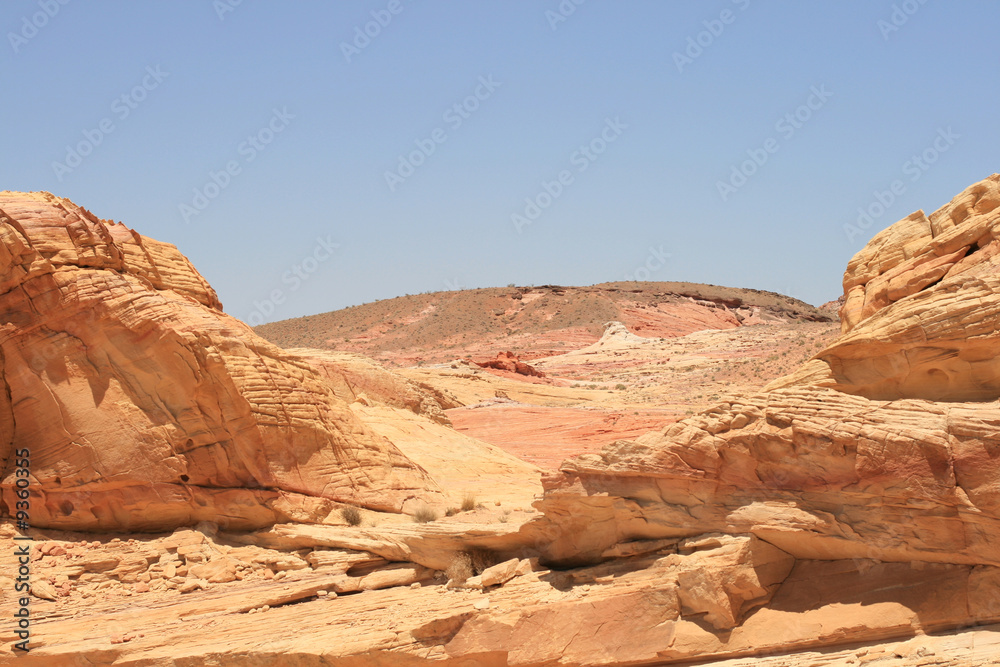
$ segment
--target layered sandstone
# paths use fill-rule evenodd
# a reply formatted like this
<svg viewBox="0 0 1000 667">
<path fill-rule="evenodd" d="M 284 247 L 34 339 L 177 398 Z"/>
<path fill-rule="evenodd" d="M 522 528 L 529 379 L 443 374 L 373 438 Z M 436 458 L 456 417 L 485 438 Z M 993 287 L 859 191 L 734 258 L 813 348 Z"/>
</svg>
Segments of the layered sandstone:
<svg viewBox="0 0 1000 667">
<path fill-rule="evenodd" d="M 706 532 L 753 534 L 799 558 L 832 559 L 868 558 L 897 562 L 917 561 L 1000 566 L 1000 467 L 991 464 L 1000 442 L 998 403 L 943 404 L 917 400 L 878 402 L 821 388 L 794 388 L 746 396 L 632 441 L 620 440 L 597 455 L 586 455 L 564 462 L 560 472 L 545 479 L 546 498 L 536 505 L 552 522 L 554 540 L 543 548 L 551 563 L 568 564 L 598 562 L 606 550 L 626 540 L 686 537 Z"/>
<path fill-rule="evenodd" d="M 779 611 L 792 611 L 788 599 L 800 599 L 787 645 L 815 612 L 832 625 L 848 621 L 843 611 L 856 603 L 873 609 L 884 604 L 912 613 L 907 621 L 858 616 L 831 636 L 823 622 L 813 627 L 813 646 L 870 639 L 996 621 L 1000 594 L 1000 468 L 996 464 L 998 437 L 1000 274 L 993 232 L 1000 223 L 1000 177 L 995 175 L 965 191 L 929 218 L 917 212 L 880 234 L 852 260 L 845 275 L 844 334 L 792 375 L 635 440 L 620 440 L 601 452 L 571 459 L 544 480 L 545 498 L 535 505 L 546 515 L 533 526 L 553 538 L 540 547 L 544 562 L 561 567 L 589 566 L 615 559 L 632 544 L 696 538 L 707 533 L 753 536 L 794 558 L 795 566 L 760 610 L 740 620 L 732 634 L 719 633 L 719 609 L 703 607 L 705 622 L 715 626 L 719 646 L 705 654 L 724 655 L 738 636 Z M 950 591 L 930 608 L 925 605 L 936 585 Z M 910 586 L 924 587 L 924 594 L 914 595 Z"/>
<path fill-rule="evenodd" d="M 704 534 L 692 539 L 632 541 L 618 545 L 600 565 L 553 571 L 518 552 L 531 546 L 531 530 L 455 522 L 436 525 L 365 528 L 284 525 L 251 534 L 226 535 L 206 526 L 133 540 L 81 540 L 78 534 L 37 535 L 31 564 L 36 573 L 31 654 L 16 656 L 9 648 L 16 635 L 2 630 L 0 664 L 148 665 L 177 667 L 210 661 L 219 665 L 343 664 L 356 667 L 438 665 L 445 667 L 635 666 L 729 657 L 786 654 L 769 664 L 793 667 L 863 664 L 885 659 L 898 666 L 975 666 L 993 664 L 1000 641 L 997 625 L 962 634 L 901 640 L 918 628 L 930 632 L 997 620 L 1000 610 L 992 593 L 1000 579 L 997 568 L 941 564 L 801 560 L 751 535 Z M 458 555 L 475 564 L 462 582 L 448 578 Z"/>
<path fill-rule="evenodd" d="M 435 483 L 391 444 L 363 424 L 308 361 L 277 348 L 255 335 L 246 325 L 224 314 L 214 291 L 175 246 L 154 241 L 48 193 L 0 193 L 0 325 L 0 460 L 3 464 L 0 492 L 5 511 L 13 507 L 13 450 L 31 450 L 32 524 L 96 530 L 155 530 L 211 519 L 235 527 L 254 527 L 295 516 L 329 513 L 331 500 L 394 511 L 439 498 Z"/>
<path fill-rule="evenodd" d="M 821 386 L 874 399 L 919 398 L 940 401 L 989 401 L 1000 398 L 1000 225 L 1000 175 L 996 174 L 970 187 L 928 217 L 920 210 L 876 235 L 849 263 L 843 281 L 845 302 L 840 311 L 844 335 L 792 375 L 769 384 L 770 389 L 804 384 Z"/>
<path fill-rule="evenodd" d="M 356 401 L 366 404 L 376 403 L 410 411 L 444 425 L 450 425 L 450 421 L 444 410 L 460 406 L 458 400 L 447 393 L 409 379 L 388 370 L 375 361 L 357 354 L 307 348 L 292 348 L 287 351 L 304 359 L 326 379 L 338 397 L 351 404 Z"/>
</svg>

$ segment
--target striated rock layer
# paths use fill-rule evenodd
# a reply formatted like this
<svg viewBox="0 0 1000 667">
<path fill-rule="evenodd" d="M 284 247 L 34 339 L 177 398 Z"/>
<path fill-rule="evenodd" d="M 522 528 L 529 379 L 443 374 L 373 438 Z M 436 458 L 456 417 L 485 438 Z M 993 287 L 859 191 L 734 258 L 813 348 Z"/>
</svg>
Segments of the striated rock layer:
<svg viewBox="0 0 1000 667">
<path fill-rule="evenodd" d="M 13 509 L 13 450 L 30 449 L 32 492 L 31 520 L 34 525 L 90 530 L 158 530 L 209 519 L 236 528 L 266 525 L 287 516 L 290 508 L 314 507 L 316 498 L 341 501 L 392 511 L 437 498 L 436 487 L 423 470 L 363 424 L 307 361 L 272 346 L 240 322 L 224 314 L 214 291 L 175 247 L 142 236 L 120 224 L 103 221 L 69 201 L 44 193 L 0 192 L 0 408 L 0 510 Z"/>
<path fill-rule="evenodd" d="M 705 657 L 741 650 L 739 638 L 782 611 L 796 630 L 784 629 L 786 644 L 818 646 L 891 637 L 998 621 L 1000 590 L 1000 368 L 1000 242 L 993 238 L 1000 225 L 1000 175 L 972 186 L 928 218 L 919 211 L 876 236 L 850 263 L 844 278 L 843 335 L 791 375 L 774 381 L 761 392 L 742 396 L 632 441 L 619 440 L 600 453 L 576 457 L 544 479 L 545 497 L 534 505 L 546 515 L 530 527 L 549 537 L 539 545 L 545 564 L 566 568 L 615 561 L 641 545 L 714 534 L 753 537 L 789 556 L 795 564 L 777 578 L 776 593 L 751 602 L 762 607 L 750 613 L 732 589 L 696 606 L 683 600 L 720 578 L 697 573 L 679 581 L 680 613 L 703 614 L 702 624 L 715 640 L 701 639 Z M 852 608 L 880 608 L 904 612 L 896 624 L 885 615 L 853 616 Z M 682 638 L 662 642 L 660 657 L 672 656 Z M 637 637 L 656 626 L 651 618 L 630 629 Z M 768 643 L 760 634 L 758 650 Z"/>
<path fill-rule="evenodd" d="M 990 401 L 1000 397 L 1000 175 L 995 174 L 973 185 L 928 217 L 920 210 L 876 235 L 849 263 L 843 281 L 845 302 L 840 311 L 844 335 L 791 376 L 771 383 L 769 389 L 803 384 L 824 386 L 873 399 L 920 398 L 938 401 Z"/>
<path fill-rule="evenodd" d="M 600 561 L 602 552 L 625 540 L 694 536 L 704 532 L 751 533 L 799 558 L 822 559 L 865 558 L 901 562 L 918 561 L 1000 566 L 1000 467 L 994 462 L 1000 447 L 1000 412 L 998 404 L 943 404 L 917 400 L 877 402 L 823 388 L 795 388 L 747 396 L 633 441 L 621 440 L 596 455 L 586 455 L 564 462 L 560 472 L 545 479 L 546 497 L 537 505 L 558 528 L 546 549 L 549 560 L 566 565 Z"/>
</svg>

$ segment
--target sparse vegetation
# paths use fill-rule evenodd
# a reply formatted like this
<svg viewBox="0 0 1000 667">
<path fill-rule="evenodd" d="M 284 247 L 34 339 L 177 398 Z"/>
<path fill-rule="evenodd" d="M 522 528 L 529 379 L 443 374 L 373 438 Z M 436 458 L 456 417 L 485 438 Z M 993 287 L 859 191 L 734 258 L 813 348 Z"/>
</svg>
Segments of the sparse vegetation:
<svg viewBox="0 0 1000 667">
<path fill-rule="evenodd" d="M 623 390 L 627 389 L 626 385 L 621 383 L 619 383 L 615 385 L 615 389 L 618 390 Z"/>
<path fill-rule="evenodd" d="M 448 578 L 456 583 L 462 583 L 474 575 L 470 556 L 468 553 L 459 551 L 444 572 Z"/>
<path fill-rule="evenodd" d="M 476 496 L 472 493 L 467 493 L 463 498 L 461 506 L 461 510 L 464 512 L 473 511 L 476 507 Z"/>
<path fill-rule="evenodd" d="M 459 513 L 461 511 L 457 508 L 453 507 L 450 507 L 446 509 L 445 516 L 450 517 L 455 515 Z"/>
<path fill-rule="evenodd" d="M 626 302 L 644 309 L 661 310 L 673 301 L 664 298 L 664 290 L 677 296 L 711 300 L 738 297 L 747 305 L 773 312 L 787 322 L 795 321 L 805 305 L 795 304 L 794 313 L 788 310 L 788 303 L 774 294 L 714 286 L 679 283 L 649 283 L 638 292 L 625 293 L 601 286 L 584 290 L 565 288 L 502 287 L 436 292 L 378 300 L 345 308 L 338 311 L 261 325 L 258 331 L 273 341 L 286 346 L 331 348 L 331 332 L 335 332 L 336 347 L 341 342 L 353 351 L 410 366 L 409 355 L 417 348 L 434 352 L 424 357 L 425 365 L 447 361 L 445 349 L 462 336 L 481 342 L 511 335 L 519 336 L 518 346 L 529 351 L 538 348 L 530 342 L 537 334 L 572 327 L 583 327 L 593 335 L 600 336 L 605 322 L 621 317 L 620 307 Z M 491 313 L 498 308 L 513 310 L 508 321 Z M 559 344 L 548 340 L 542 347 L 548 351 Z M 533 295 L 536 299 L 522 305 L 520 297 Z M 811 330 L 804 340 L 814 344 Z M 509 341 L 497 342 L 497 349 Z M 822 315 L 810 309 L 812 315 Z"/>
<path fill-rule="evenodd" d="M 350 526 L 359 526 L 362 522 L 362 516 L 360 510 L 356 507 L 348 506 L 341 508 L 340 512 L 342 517 Z"/>
<path fill-rule="evenodd" d="M 466 551 L 472 570 L 476 575 L 480 574 L 485 570 L 499 563 L 500 559 L 496 553 L 487 549 L 477 548 L 473 548 Z"/>
<path fill-rule="evenodd" d="M 414 512 L 413 517 L 414 522 L 421 523 L 427 523 L 435 521 L 438 517 L 437 513 L 432 509 L 428 507 L 421 507 Z"/>
</svg>

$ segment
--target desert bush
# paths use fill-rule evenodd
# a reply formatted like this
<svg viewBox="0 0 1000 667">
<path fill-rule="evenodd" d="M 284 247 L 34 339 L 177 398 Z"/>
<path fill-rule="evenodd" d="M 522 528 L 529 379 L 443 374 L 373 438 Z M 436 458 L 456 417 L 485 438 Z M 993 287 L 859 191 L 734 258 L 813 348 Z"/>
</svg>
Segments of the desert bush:
<svg viewBox="0 0 1000 667">
<path fill-rule="evenodd" d="M 362 522 L 362 517 L 358 507 L 348 506 L 340 509 L 342 518 L 351 526 L 359 526 Z"/>
<path fill-rule="evenodd" d="M 477 548 L 473 548 L 466 551 L 472 569 L 475 575 L 481 574 L 485 570 L 500 562 L 499 557 L 496 553 L 487 549 Z"/>
<path fill-rule="evenodd" d="M 476 506 L 476 498 L 475 494 L 471 493 L 466 493 L 462 500 L 461 509 L 464 512 L 472 511 Z"/>
<path fill-rule="evenodd" d="M 448 578 L 456 583 L 462 583 L 474 575 L 470 556 L 465 552 L 458 552 L 446 569 L 445 573 Z"/>
<path fill-rule="evenodd" d="M 460 509 L 453 507 L 448 507 L 445 512 L 445 516 L 450 517 L 455 515 L 459 513 Z"/>
<path fill-rule="evenodd" d="M 627 388 L 625 384 L 619 383 L 620 384 L 616 384 L 615 389 L 618 390 L 624 390 Z"/>
<path fill-rule="evenodd" d="M 414 522 L 421 523 L 426 523 L 434 521 L 438 518 L 437 513 L 432 509 L 428 507 L 421 507 L 415 511 L 413 518 Z"/>
</svg>

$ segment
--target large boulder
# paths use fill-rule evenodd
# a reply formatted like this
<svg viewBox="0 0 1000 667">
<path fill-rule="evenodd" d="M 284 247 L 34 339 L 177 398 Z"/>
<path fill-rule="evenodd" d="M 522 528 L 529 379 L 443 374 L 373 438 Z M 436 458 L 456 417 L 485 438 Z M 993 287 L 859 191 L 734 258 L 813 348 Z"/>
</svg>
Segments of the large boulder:
<svg viewBox="0 0 1000 667">
<path fill-rule="evenodd" d="M 844 335 L 793 374 L 770 383 L 766 390 L 801 385 L 821 386 L 874 399 L 920 398 L 938 401 L 991 401 L 1000 398 L 1000 175 L 996 174 L 970 187 L 928 217 L 920 210 L 877 234 L 849 263 L 843 281 L 845 302 L 840 311 Z"/>
<path fill-rule="evenodd" d="M 0 488 L 0 509 L 7 513 L 14 508 L 14 450 L 30 449 L 31 524 L 89 530 L 161 530 L 209 519 L 234 528 L 260 526 L 286 519 L 290 507 L 301 513 L 313 498 L 347 502 L 391 512 L 440 499 L 435 483 L 392 444 L 362 423 L 309 362 L 267 343 L 243 323 L 225 314 L 213 289 L 174 246 L 144 237 L 120 224 L 100 219 L 69 201 L 46 193 L 4 192 L 0 194 Z"/>
</svg>

